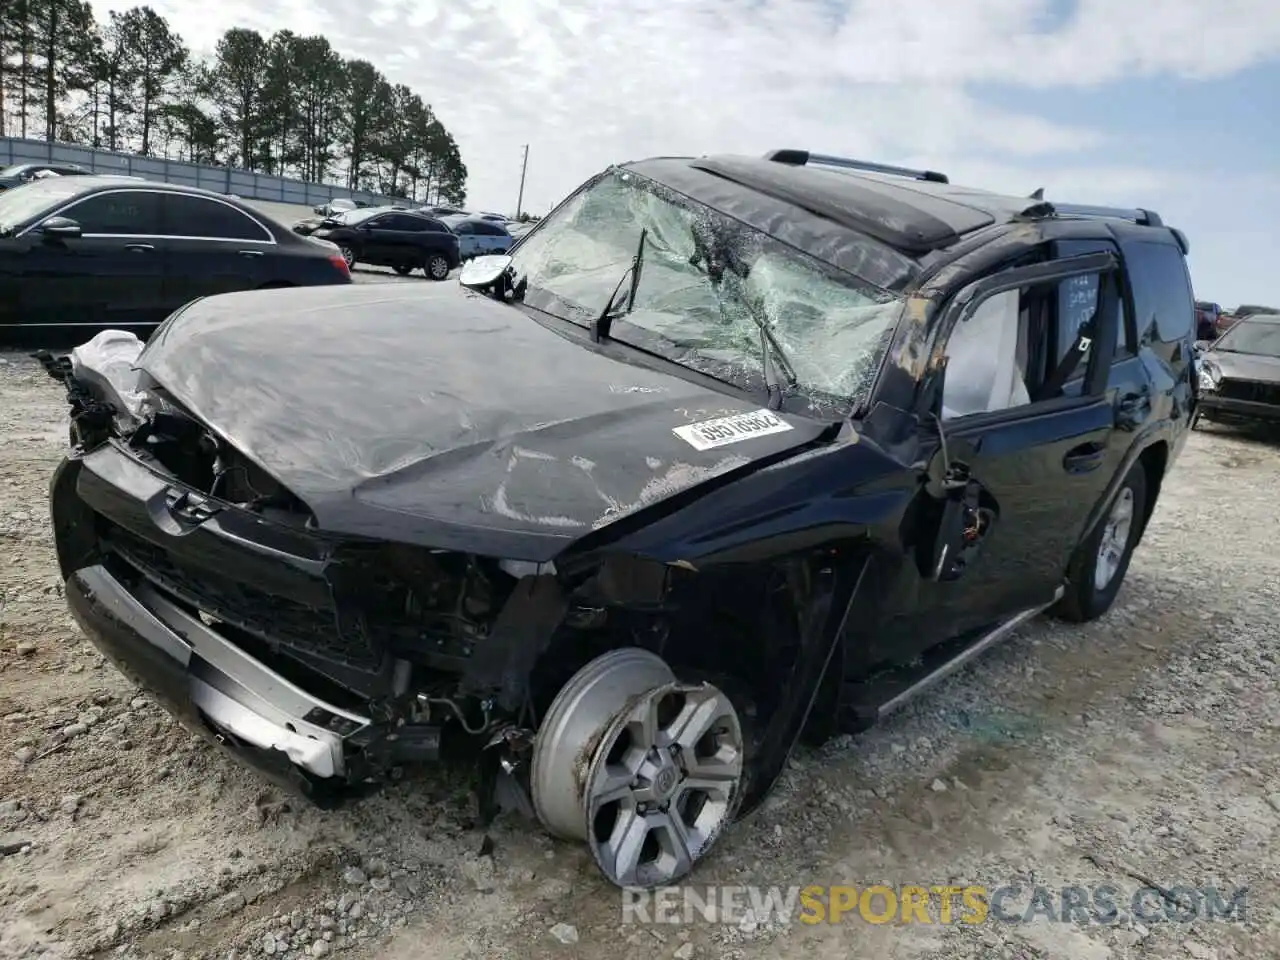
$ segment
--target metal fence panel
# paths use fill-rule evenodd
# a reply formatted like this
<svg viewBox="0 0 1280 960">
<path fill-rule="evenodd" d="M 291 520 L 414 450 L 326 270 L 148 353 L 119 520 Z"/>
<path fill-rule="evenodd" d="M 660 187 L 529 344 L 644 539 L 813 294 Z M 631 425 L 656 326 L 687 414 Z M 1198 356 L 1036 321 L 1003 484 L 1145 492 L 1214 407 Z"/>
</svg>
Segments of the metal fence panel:
<svg viewBox="0 0 1280 960">
<path fill-rule="evenodd" d="M 243 198 L 315 206 L 340 196 L 375 204 L 396 203 L 399 199 L 363 191 L 350 191 L 338 186 L 279 177 L 233 168 L 198 164 L 96 149 L 85 146 L 27 139 L 0 137 L 0 166 L 23 163 L 73 163 L 86 167 L 95 173 L 137 176 L 205 189 L 220 193 L 233 193 Z"/>
</svg>

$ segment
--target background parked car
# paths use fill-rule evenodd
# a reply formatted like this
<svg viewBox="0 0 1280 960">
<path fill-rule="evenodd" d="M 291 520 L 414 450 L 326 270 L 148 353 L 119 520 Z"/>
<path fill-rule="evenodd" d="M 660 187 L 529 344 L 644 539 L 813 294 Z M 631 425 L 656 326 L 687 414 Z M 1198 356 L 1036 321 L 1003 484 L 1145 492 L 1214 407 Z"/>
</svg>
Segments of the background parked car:
<svg viewBox="0 0 1280 960">
<path fill-rule="evenodd" d="M 457 207 L 445 205 L 427 205 L 419 208 L 418 212 L 435 217 L 464 216 L 469 216 L 468 212 Z"/>
<path fill-rule="evenodd" d="M 340 198 L 331 200 L 327 203 L 314 207 L 313 212 L 321 217 L 332 216 L 332 215 L 357 209 L 358 205 L 355 201 L 348 199 Z"/>
<path fill-rule="evenodd" d="M 53 163 L 43 164 L 36 163 L 13 165 L 0 170 L 0 191 L 16 187 L 40 178 L 41 174 L 52 173 L 59 176 L 88 175 L 88 170 L 76 164 L 62 163 Z"/>
<path fill-rule="evenodd" d="M 1200 393 L 1194 424 L 1200 420 L 1229 423 L 1250 421 L 1280 423 L 1280 315 L 1260 312 L 1240 318 L 1228 331 L 1211 344 L 1202 340 L 1197 343 Z"/>
<path fill-rule="evenodd" d="M 336 244 L 349 267 L 357 262 L 392 267 L 398 274 L 405 275 L 420 267 L 428 277 L 434 280 L 443 280 L 460 263 L 459 240 L 441 220 L 410 211 L 384 211 L 378 207 L 342 213 L 323 222 L 311 236 Z"/>
<path fill-rule="evenodd" d="M 328 218 L 319 214 L 314 216 L 305 218 L 295 222 L 291 228 L 293 232 L 303 236 L 311 236 Z"/>
<path fill-rule="evenodd" d="M 466 259 L 487 254 L 503 254 L 514 244 L 515 240 L 502 223 L 476 216 L 474 217 L 449 217 L 441 219 L 458 236 L 461 259 Z"/>
<path fill-rule="evenodd" d="M 156 182 L 129 183 L 110 177 L 78 176 L 41 179 L 0 195 L 0 328 L 73 326 L 154 327 L 181 305 L 202 296 L 257 288 L 351 283 L 348 267 L 336 248 L 300 236 L 244 204 L 208 191 Z"/>
<path fill-rule="evenodd" d="M 1221 307 L 1215 303 L 1204 301 L 1195 301 L 1197 340 L 1211 340 L 1216 339 L 1218 327 L 1218 321 L 1222 313 Z"/>
</svg>

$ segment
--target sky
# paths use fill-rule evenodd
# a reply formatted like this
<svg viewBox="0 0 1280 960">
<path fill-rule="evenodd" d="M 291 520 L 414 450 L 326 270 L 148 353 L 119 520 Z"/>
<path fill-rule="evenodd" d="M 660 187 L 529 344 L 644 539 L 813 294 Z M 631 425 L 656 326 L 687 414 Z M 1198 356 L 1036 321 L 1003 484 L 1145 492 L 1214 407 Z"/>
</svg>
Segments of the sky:
<svg viewBox="0 0 1280 960">
<path fill-rule="evenodd" d="M 150 0 L 196 52 L 208 52 L 224 30 L 234 26 L 324 34 L 343 56 L 368 59 L 390 79 L 418 90 L 456 138 L 469 171 L 468 203 L 477 210 L 515 211 L 524 145 L 529 149 L 523 209 L 543 214 L 584 180 L 609 164 L 658 155 L 759 154 L 773 148 L 795 148 L 945 171 L 953 182 L 1020 195 L 1044 186 L 1046 199 L 1152 208 L 1188 235 L 1196 295 L 1225 305 L 1280 302 L 1280 130 L 1272 121 L 1280 110 L 1280 4 L 1270 0 L 489 0 L 219 0 Z M 127 0 L 93 0 L 98 15 L 135 5 Z"/>
</svg>

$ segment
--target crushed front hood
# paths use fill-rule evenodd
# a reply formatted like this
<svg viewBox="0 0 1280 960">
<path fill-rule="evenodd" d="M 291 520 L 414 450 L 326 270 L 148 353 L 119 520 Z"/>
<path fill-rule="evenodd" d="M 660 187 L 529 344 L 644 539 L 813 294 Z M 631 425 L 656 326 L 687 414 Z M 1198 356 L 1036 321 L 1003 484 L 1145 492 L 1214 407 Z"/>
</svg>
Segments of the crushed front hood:
<svg viewBox="0 0 1280 960">
<path fill-rule="evenodd" d="M 1246 354 L 1240 354 L 1224 351 L 1209 353 L 1206 359 L 1210 359 L 1225 378 L 1273 383 L 1280 383 L 1280 358 L 1275 358 Z"/>
<path fill-rule="evenodd" d="M 139 360 L 140 366 L 194 414 L 307 503 L 322 530 L 536 561 L 549 560 L 575 539 L 613 520 L 714 477 L 810 442 L 829 429 L 824 422 L 766 412 L 724 425 L 683 429 L 719 418 L 756 414 L 758 405 L 605 355 L 548 330 L 519 310 L 449 286 L 410 287 L 390 284 L 301 289 L 225 295 L 198 302 L 158 331 Z"/>
</svg>

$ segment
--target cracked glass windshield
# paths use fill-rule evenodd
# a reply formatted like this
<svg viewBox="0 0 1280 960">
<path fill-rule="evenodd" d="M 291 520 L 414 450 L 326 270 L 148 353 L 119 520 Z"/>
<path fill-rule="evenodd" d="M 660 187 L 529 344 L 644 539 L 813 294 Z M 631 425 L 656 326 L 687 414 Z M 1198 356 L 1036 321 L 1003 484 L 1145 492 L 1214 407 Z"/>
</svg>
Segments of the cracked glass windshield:
<svg viewBox="0 0 1280 960">
<path fill-rule="evenodd" d="M 793 392 L 807 395 L 812 403 L 853 410 L 867 397 L 901 306 L 901 298 L 826 265 L 755 230 L 625 171 L 613 171 L 579 194 L 525 241 L 514 256 L 517 285 L 527 284 L 523 297 L 530 306 L 585 325 L 600 315 L 613 299 L 615 315 L 608 335 L 747 389 L 758 388 L 766 376 L 766 361 L 786 372 L 777 378 L 785 386 L 794 373 Z M 634 301 L 626 309 L 632 279 L 628 271 L 640 250 L 641 266 Z M 760 326 L 766 324 L 776 347 L 768 348 Z"/>
</svg>

